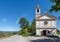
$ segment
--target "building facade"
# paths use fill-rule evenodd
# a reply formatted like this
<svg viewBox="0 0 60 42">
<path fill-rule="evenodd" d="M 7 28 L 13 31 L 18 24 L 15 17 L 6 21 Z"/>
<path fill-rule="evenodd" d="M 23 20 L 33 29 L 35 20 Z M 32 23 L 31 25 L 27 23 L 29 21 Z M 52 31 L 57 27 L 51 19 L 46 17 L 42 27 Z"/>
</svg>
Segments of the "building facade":
<svg viewBox="0 0 60 42">
<path fill-rule="evenodd" d="M 56 35 L 56 17 L 53 16 L 49 14 L 45 13 L 42 15 L 40 13 L 40 9 L 39 5 L 38 5 L 35 10 L 36 12 L 36 35 L 42 35 L 47 36 Z"/>
</svg>

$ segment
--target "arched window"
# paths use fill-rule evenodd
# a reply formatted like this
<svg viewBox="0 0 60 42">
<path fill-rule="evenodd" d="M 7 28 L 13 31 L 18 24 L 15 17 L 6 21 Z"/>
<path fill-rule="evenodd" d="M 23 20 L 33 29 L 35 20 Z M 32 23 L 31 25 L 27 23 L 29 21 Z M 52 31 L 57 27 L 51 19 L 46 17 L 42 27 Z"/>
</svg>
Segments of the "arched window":
<svg viewBox="0 0 60 42">
<path fill-rule="evenodd" d="M 37 9 L 37 13 L 39 13 L 39 9 Z"/>
</svg>

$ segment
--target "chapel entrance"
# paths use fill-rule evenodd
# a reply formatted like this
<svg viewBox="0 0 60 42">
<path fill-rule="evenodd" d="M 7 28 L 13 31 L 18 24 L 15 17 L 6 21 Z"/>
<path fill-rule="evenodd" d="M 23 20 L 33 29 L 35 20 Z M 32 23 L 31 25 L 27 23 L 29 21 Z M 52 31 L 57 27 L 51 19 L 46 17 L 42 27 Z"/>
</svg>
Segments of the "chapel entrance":
<svg viewBox="0 0 60 42">
<path fill-rule="evenodd" d="M 43 34 L 45 37 L 46 33 L 46 30 L 43 30 Z"/>
<path fill-rule="evenodd" d="M 51 33 L 50 32 L 49 30 L 43 30 L 42 33 L 43 36 L 45 36 Z"/>
</svg>

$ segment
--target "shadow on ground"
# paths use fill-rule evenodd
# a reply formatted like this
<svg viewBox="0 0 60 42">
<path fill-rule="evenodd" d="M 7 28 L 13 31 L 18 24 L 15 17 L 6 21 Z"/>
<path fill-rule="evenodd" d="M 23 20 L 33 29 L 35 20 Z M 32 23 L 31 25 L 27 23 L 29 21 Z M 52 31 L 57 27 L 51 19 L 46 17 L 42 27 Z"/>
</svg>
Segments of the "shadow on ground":
<svg viewBox="0 0 60 42">
<path fill-rule="evenodd" d="M 60 42 L 60 38 L 54 38 L 50 39 L 42 39 L 32 40 L 29 42 Z"/>
</svg>

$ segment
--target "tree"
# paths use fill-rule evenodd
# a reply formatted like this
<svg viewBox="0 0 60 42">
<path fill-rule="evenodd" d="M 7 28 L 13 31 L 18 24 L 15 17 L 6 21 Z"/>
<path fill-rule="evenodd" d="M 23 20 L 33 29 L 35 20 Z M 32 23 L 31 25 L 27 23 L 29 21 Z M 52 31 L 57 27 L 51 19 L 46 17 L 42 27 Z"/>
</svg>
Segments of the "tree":
<svg viewBox="0 0 60 42">
<path fill-rule="evenodd" d="M 33 34 L 31 35 L 35 35 L 36 31 L 36 22 L 34 18 L 33 20 L 30 27 L 30 32 Z"/>
<path fill-rule="evenodd" d="M 23 36 L 28 36 L 29 34 L 28 29 L 27 28 L 23 30 Z"/>
<path fill-rule="evenodd" d="M 53 3 L 50 10 L 48 11 L 50 12 L 54 12 L 52 11 L 59 12 L 60 15 L 60 0 L 49 0 Z M 59 15 L 58 20 L 60 20 L 60 16 Z"/>
<path fill-rule="evenodd" d="M 29 23 L 26 18 L 21 18 L 19 22 L 21 30 L 20 29 L 19 34 L 24 35 L 22 36 L 26 36 L 30 33 L 33 35 L 35 35 L 36 31 L 35 20 L 34 18 L 32 22 L 30 26 Z"/>
<path fill-rule="evenodd" d="M 60 16 L 58 18 L 60 21 Z"/>
<path fill-rule="evenodd" d="M 20 28 L 24 29 L 28 27 L 29 25 L 29 23 L 26 18 L 21 18 L 19 22 L 20 26 Z"/>
<path fill-rule="evenodd" d="M 22 29 L 22 33 L 23 35 L 23 30 L 29 27 L 29 23 L 26 18 L 20 18 L 19 25 L 20 23 L 20 28 Z"/>
<path fill-rule="evenodd" d="M 52 11 L 59 12 L 60 10 L 60 0 L 49 0 L 53 3 L 50 10 L 51 13 Z"/>
</svg>

